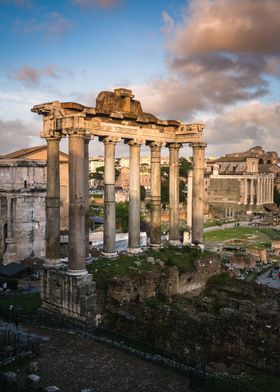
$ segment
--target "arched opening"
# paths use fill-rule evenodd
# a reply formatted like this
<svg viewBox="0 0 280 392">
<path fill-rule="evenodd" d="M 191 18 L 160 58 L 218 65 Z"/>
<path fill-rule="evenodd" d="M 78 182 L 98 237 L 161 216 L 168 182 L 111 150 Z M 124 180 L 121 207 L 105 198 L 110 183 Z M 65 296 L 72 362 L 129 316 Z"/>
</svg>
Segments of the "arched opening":
<svg viewBox="0 0 280 392">
<path fill-rule="evenodd" d="M 267 160 L 266 164 L 267 162 L 267 164 L 271 164 L 271 160 L 269 160 L 271 159 Z"/>
<path fill-rule="evenodd" d="M 259 160 L 259 164 L 264 164 L 264 162 L 262 158 Z"/>
</svg>

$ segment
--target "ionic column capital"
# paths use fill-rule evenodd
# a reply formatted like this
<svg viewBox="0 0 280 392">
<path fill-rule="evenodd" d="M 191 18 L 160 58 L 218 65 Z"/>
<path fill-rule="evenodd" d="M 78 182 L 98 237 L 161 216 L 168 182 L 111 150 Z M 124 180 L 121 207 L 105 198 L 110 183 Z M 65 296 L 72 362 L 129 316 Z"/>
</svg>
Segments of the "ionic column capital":
<svg viewBox="0 0 280 392">
<path fill-rule="evenodd" d="M 109 144 L 113 144 L 115 145 L 119 140 L 119 138 L 114 136 L 109 136 L 102 138 L 101 142 L 102 141 L 104 144 L 105 145 Z"/>
<path fill-rule="evenodd" d="M 205 149 L 207 147 L 207 143 L 201 142 L 193 142 L 188 145 L 194 149 Z"/>
<path fill-rule="evenodd" d="M 127 144 L 130 146 L 134 146 L 141 147 L 141 146 L 144 142 L 144 140 L 140 139 L 132 139 L 128 141 L 127 140 Z"/>
<path fill-rule="evenodd" d="M 89 135 L 86 129 L 84 128 L 66 128 L 64 132 L 64 134 L 69 136 L 70 137 L 81 137 L 87 139 L 89 138 Z"/>
<path fill-rule="evenodd" d="M 154 141 L 154 142 L 149 143 L 149 147 L 150 147 L 152 152 L 160 152 L 162 147 L 165 145 L 163 143 Z"/>
<path fill-rule="evenodd" d="M 178 143 L 171 143 L 166 146 L 171 150 L 179 150 L 182 146 L 182 144 Z"/>
<path fill-rule="evenodd" d="M 45 138 L 47 142 L 49 141 L 56 140 L 60 141 L 63 136 L 61 132 L 54 130 L 50 130 L 46 131 L 42 131 L 40 134 L 41 138 Z"/>
</svg>

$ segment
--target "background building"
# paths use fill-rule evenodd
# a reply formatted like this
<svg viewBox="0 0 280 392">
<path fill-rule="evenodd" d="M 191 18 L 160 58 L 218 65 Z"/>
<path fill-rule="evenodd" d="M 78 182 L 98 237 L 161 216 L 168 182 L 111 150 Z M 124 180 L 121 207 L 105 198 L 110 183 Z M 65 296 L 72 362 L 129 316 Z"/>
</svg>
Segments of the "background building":
<svg viewBox="0 0 280 392">
<path fill-rule="evenodd" d="M 206 212 L 213 216 L 220 215 L 229 216 L 248 211 L 261 211 L 265 207 L 269 208 L 274 203 L 273 196 L 274 187 L 279 184 L 280 167 L 278 166 L 279 158 L 277 152 L 265 152 L 260 146 L 256 146 L 245 152 L 228 154 L 215 160 L 211 160 L 207 161 L 205 173 L 205 196 Z"/>
</svg>

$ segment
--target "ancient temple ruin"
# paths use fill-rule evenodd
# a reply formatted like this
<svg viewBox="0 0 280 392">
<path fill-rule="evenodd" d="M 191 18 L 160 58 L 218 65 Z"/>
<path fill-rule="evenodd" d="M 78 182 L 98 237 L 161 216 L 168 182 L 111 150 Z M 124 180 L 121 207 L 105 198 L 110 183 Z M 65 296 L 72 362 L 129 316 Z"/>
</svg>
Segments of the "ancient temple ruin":
<svg viewBox="0 0 280 392">
<path fill-rule="evenodd" d="M 151 114 L 143 112 L 140 101 L 135 100 L 131 90 L 120 88 L 110 92 L 104 91 L 99 94 L 96 100 L 96 107 L 88 107 L 77 103 L 55 101 L 34 106 L 32 111 L 42 115 L 44 122 L 41 136 L 46 139 L 48 152 L 46 213 L 47 228 L 46 243 L 46 261 L 43 276 L 43 306 L 49 310 L 62 312 L 66 315 L 84 320 L 92 317 L 93 310 L 94 286 L 85 266 L 88 253 L 88 233 L 86 219 L 86 212 L 88 208 L 88 143 L 95 137 L 104 143 L 105 168 L 104 177 L 104 230 L 103 257 L 116 257 L 115 244 L 115 145 L 122 140 L 129 145 L 130 161 L 129 215 L 129 245 L 128 252 L 135 253 L 140 252 L 140 145 L 148 145 L 151 150 L 151 230 L 150 247 L 157 247 L 161 246 L 160 216 L 161 212 L 160 169 L 161 147 L 168 146 L 170 156 L 169 190 L 170 210 L 170 220 L 169 241 L 173 244 L 179 244 L 179 149 L 185 143 L 189 143 L 193 150 L 192 220 L 192 242 L 201 244 L 203 240 L 203 187 L 205 144 L 202 139 L 203 124 L 186 124 L 172 120 L 160 120 Z M 60 252 L 60 234 L 59 211 L 60 202 L 59 185 L 59 143 L 62 137 L 68 137 L 69 155 L 69 262 L 67 271 L 61 271 Z"/>
</svg>

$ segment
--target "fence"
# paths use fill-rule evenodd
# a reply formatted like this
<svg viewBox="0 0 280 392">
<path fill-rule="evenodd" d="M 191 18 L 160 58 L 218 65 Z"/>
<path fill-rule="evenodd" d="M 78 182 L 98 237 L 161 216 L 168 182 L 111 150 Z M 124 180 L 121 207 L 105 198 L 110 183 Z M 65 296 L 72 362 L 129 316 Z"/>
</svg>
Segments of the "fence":
<svg viewBox="0 0 280 392">
<path fill-rule="evenodd" d="M 1 346 L 9 346 L 11 349 L 9 354 L 15 357 L 22 355 L 24 351 L 28 353 L 32 356 L 38 356 L 40 349 L 40 343 L 39 339 L 31 335 L 12 331 L 8 328 L 4 328 L 6 329 L 0 330 L 0 342 Z"/>
<path fill-rule="evenodd" d="M 190 358 L 188 359 L 179 357 L 173 353 L 160 348 L 146 342 L 108 329 L 100 328 L 93 328 L 89 330 L 85 330 L 74 320 L 39 313 L 35 314 L 26 314 L 20 313 L 16 310 L 10 311 L 0 306 L 0 317 L 16 322 L 21 321 L 25 321 L 29 323 L 59 329 L 75 330 L 79 333 L 84 334 L 100 342 L 105 343 L 139 357 L 149 361 L 154 362 L 167 367 L 172 368 L 188 376 L 190 389 L 197 392 L 261 392 L 256 389 L 236 382 L 231 379 L 217 376 L 207 373 L 206 368 L 206 364 L 196 359 Z M 32 347 L 35 353 L 37 346 L 39 354 L 39 339 L 36 345 Z M 11 339 L 18 339 L 13 336 Z"/>
</svg>

